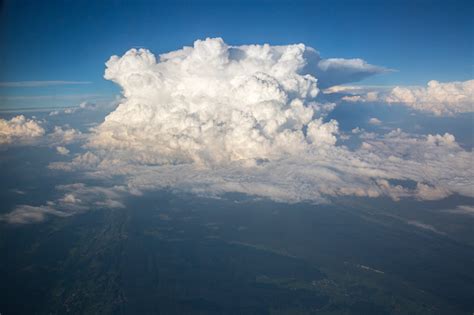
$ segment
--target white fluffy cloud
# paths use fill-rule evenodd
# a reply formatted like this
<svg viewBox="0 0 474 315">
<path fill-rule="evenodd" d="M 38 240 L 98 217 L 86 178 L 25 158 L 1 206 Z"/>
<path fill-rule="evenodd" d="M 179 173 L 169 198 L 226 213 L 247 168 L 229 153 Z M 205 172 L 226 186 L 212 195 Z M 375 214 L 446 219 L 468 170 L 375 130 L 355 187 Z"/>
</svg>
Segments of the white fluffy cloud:
<svg viewBox="0 0 474 315">
<path fill-rule="evenodd" d="M 316 146 L 334 143 L 338 124 L 315 118 L 315 108 L 319 108 L 315 100 L 318 93 L 317 80 L 312 73 L 306 72 L 306 67 L 312 60 L 305 59 L 307 51 L 312 56 L 318 56 L 313 50 L 301 44 L 285 46 L 255 45 L 234 47 L 229 46 L 220 39 L 208 39 L 194 42 L 194 47 L 186 47 L 180 50 L 161 55 L 159 60 L 148 50 L 130 50 L 122 57 L 113 56 L 107 63 L 105 78 L 114 81 L 122 87 L 125 100 L 109 115 L 91 140 L 90 145 L 96 148 L 111 148 L 132 151 L 136 158 L 148 163 L 179 162 L 193 161 L 205 164 L 240 160 L 271 159 L 303 150 L 308 146 Z"/>
<path fill-rule="evenodd" d="M 114 102 L 103 104 L 100 106 L 94 103 L 92 103 L 84 101 L 85 102 L 81 102 L 78 106 L 70 107 L 68 107 L 64 109 L 58 110 L 54 110 L 49 113 L 49 116 L 56 116 L 62 114 L 71 115 L 69 114 L 74 114 L 79 112 L 88 111 L 93 111 L 98 110 L 103 107 L 103 108 L 112 107 Z"/>
<path fill-rule="evenodd" d="M 340 92 L 345 92 L 353 95 L 344 96 L 342 99 L 350 102 L 372 102 L 379 101 L 391 104 L 401 104 L 419 111 L 428 112 L 438 116 L 445 115 L 452 115 L 460 113 L 473 112 L 474 98 L 474 80 L 470 80 L 462 82 L 451 82 L 443 83 L 433 80 L 428 82 L 427 87 L 402 87 L 398 86 L 388 91 L 379 92 L 375 91 L 369 92 L 362 94 L 356 94 L 361 89 L 346 87 L 345 89 L 341 87 L 329 89 L 329 93 Z"/>
<path fill-rule="evenodd" d="M 57 145 L 56 150 L 60 155 L 68 155 L 70 152 L 66 147 L 62 146 L 58 146 Z"/>
<path fill-rule="evenodd" d="M 408 220 L 407 223 L 408 224 L 424 230 L 427 230 L 437 234 L 441 234 L 443 235 L 447 233 L 445 233 L 437 229 L 433 226 L 432 225 L 421 222 L 414 220 Z"/>
<path fill-rule="evenodd" d="M 443 83 L 433 80 L 427 83 L 427 87 L 415 87 L 411 88 L 395 87 L 386 98 L 386 101 L 390 103 L 401 103 L 411 107 L 417 110 L 431 112 L 437 115 L 441 115 L 446 114 L 450 115 L 458 113 L 469 112 L 473 112 L 474 96 L 474 80 L 459 82 L 453 82 Z"/>
<path fill-rule="evenodd" d="M 9 223 L 16 224 L 22 224 L 35 223 L 43 221 L 48 215 L 52 215 L 62 217 L 68 216 L 68 214 L 60 211 L 58 211 L 49 206 L 36 206 L 24 205 L 20 205 L 11 212 L 0 216 L 0 221 L 5 221 Z"/>
<path fill-rule="evenodd" d="M 45 131 L 41 125 L 40 122 L 33 119 L 28 119 L 22 115 L 18 115 L 8 120 L 0 118 L 0 144 L 8 144 L 16 142 L 26 142 L 44 135 Z"/>
<path fill-rule="evenodd" d="M 384 135 L 368 134 L 363 131 L 355 135 L 363 140 L 362 145 L 357 150 L 350 150 L 343 146 L 333 145 L 334 138 L 327 141 L 327 145 L 320 147 L 309 147 L 305 151 L 285 156 L 275 160 L 270 160 L 252 164 L 238 161 L 204 167 L 193 163 L 149 165 L 116 154 L 116 150 L 89 152 L 77 156 L 70 162 L 56 162 L 50 167 L 66 170 L 81 170 L 96 178 L 110 178 L 116 175 L 123 176 L 128 192 L 137 193 L 148 190 L 167 189 L 175 189 L 205 195 L 218 195 L 229 192 L 237 192 L 289 202 L 308 201 L 319 203 L 329 201 L 332 197 L 343 196 L 373 197 L 388 196 L 395 200 L 411 197 L 421 200 L 435 200 L 444 198 L 452 194 L 474 197 L 472 186 L 473 171 L 470 167 L 474 153 L 463 150 L 450 134 L 412 137 L 398 129 Z M 415 183 L 415 187 L 403 184 L 404 181 Z"/>
<path fill-rule="evenodd" d="M 83 138 L 84 136 L 81 132 L 75 129 L 71 128 L 67 125 L 63 126 L 55 126 L 53 130 L 48 134 L 48 142 L 52 145 L 60 145 L 69 144 L 79 140 Z"/>
<path fill-rule="evenodd" d="M 451 213 L 467 215 L 474 216 L 474 205 L 460 205 L 454 209 L 449 209 L 444 211 Z"/>
<path fill-rule="evenodd" d="M 379 119 L 375 117 L 373 117 L 369 119 L 369 124 L 376 125 L 381 125 L 382 121 Z"/>
<path fill-rule="evenodd" d="M 13 144 L 27 144 L 44 145 L 52 147 L 62 147 L 57 151 L 61 154 L 65 153 L 63 145 L 72 143 L 84 139 L 86 136 L 76 129 L 71 128 L 67 125 L 61 126 L 54 126 L 52 130 L 44 126 L 47 122 L 34 119 L 35 118 L 29 119 L 22 115 L 18 115 L 9 120 L 0 118 L 0 145 Z"/>
<path fill-rule="evenodd" d="M 125 99 L 97 130 L 90 142 L 91 147 L 120 150 L 142 162 L 154 164 L 187 162 L 191 161 L 205 164 L 240 160 L 252 162 L 258 159 L 275 159 L 287 154 L 293 154 L 314 147 L 334 144 L 338 130 L 336 121 L 324 122 L 321 117 L 335 106 L 331 103 L 319 104 L 315 99 L 319 92 L 318 84 L 324 86 L 357 80 L 386 70 L 383 68 L 371 65 L 360 59 L 321 59 L 318 52 L 302 44 L 283 46 L 257 45 L 229 46 L 220 38 L 195 41 L 194 46 L 160 55 L 158 60 L 148 49 L 130 50 L 122 57 L 112 56 L 106 65 L 105 78 L 114 81 L 122 87 Z"/>
</svg>

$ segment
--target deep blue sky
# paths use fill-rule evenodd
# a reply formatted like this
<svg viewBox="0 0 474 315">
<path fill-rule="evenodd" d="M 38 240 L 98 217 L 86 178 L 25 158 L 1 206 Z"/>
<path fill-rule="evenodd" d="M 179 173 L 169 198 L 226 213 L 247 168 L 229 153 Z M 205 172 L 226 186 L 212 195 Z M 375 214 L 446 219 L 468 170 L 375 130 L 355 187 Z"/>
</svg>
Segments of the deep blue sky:
<svg viewBox="0 0 474 315">
<path fill-rule="evenodd" d="M 249 1 L 192 1 L 171 2 L 147 1 L 14 1 L 5 0 L 1 6 L 0 21 L 0 81 L 62 80 L 91 81 L 91 84 L 28 88 L 0 88 L 0 107 L 25 106 L 33 102 L 22 99 L 23 96 L 56 95 L 73 95 L 69 99 L 50 104 L 47 97 L 34 103 L 39 105 L 74 105 L 76 94 L 86 94 L 83 99 L 118 93 L 118 88 L 103 79 L 104 63 L 112 54 L 122 54 L 131 47 L 146 47 L 157 54 L 189 45 L 197 38 L 221 36 L 228 44 L 243 44 L 256 43 L 285 44 L 302 42 L 319 50 L 323 57 L 363 58 L 371 63 L 399 70 L 363 81 L 367 84 L 423 84 L 432 79 L 442 81 L 465 80 L 473 78 L 473 24 L 474 6 L 471 1 L 331 1 L 293 2 Z M 18 97 L 18 101 L 5 101 L 5 95 Z"/>
</svg>

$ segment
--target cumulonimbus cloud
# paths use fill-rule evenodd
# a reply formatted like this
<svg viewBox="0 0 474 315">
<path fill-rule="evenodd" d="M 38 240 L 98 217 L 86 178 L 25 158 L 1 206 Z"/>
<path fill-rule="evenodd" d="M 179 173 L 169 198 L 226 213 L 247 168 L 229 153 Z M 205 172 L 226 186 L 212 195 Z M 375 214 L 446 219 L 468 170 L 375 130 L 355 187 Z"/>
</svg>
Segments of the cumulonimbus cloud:
<svg viewBox="0 0 474 315">
<path fill-rule="evenodd" d="M 320 85 L 324 85 L 324 71 L 346 71 L 347 76 L 333 81 L 341 82 L 354 79 L 353 72 L 373 73 L 382 71 L 361 61 L 322 60 L 316 51 L 301 44 L 284 46 L 257 45 L 229 46 L 221 39 L 196 40 L 195 45 L 155 57 L 150 51 L 131 49 L 123 57 L 113 56 L 107 63 L 105 78 L 114 81 L 123 88 L 123 101 L 92 133 L 87 144 L 88 152 L 76 156 L 69 162 L 52 162 L 49 168 L 67 170 L 83 170 L 95 177 L 124 176 L 127 189 L 134 194 L 147 189 L 173 188 L 205 194 L 219 194 L 227 192 L 240 192 L 279 200 L 325 202 L 330 197 L 351 195 L 365 197 L 389 196 L 396 200 L 407 197 L 428 200 L 440 199 L 454 193 L 473 197 L 471 163 L 473 155 L 458 145 L 453 135 L 410 136 L 397 129 L 384 135 L 354 134 L 362 143 L 360 147 L 352 150 L 338 143 L 338 122 L 334 120 L 327 121 L 320 113 L 323 106 L 316 101 Z M 414 182 L 414 187 L 398 183 Z"/>
</svg>

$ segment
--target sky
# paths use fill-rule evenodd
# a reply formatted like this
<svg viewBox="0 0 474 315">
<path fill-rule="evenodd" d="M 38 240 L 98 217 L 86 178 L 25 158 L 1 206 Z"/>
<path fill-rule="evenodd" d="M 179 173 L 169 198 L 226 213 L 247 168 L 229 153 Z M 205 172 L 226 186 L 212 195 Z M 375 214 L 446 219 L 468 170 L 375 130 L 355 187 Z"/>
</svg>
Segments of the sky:
<svg viewBox="0 0 474 315">
<path fill-rule="evenodd" d="M 362 84 L 379 85 L 425 85 L 429 80 L 448 81 L 464 81 L 473 77 L 473 27 L 472 22 L 473 6 L 471 1 L 293 1 L 166 1 L 16 1 L 4 0 L 0 7 L 0 83 L 0 108 L 74 106 L 85 100 L 109 100 L 120 92 L 116 85 L 103 79 L 104 64 L 111 55 L 120 55 L 132 47 L 146 47 L 156 54 L 178 49 L 185 45 L 192 45 L 194 40 L 221 36 L 229 45 L 262 44 L 282 45 L 300 43 L 313 47 L 324 57 L 361 58 L 372 64 L 395 70 L 366 79 Z M 40 87 L 9 84 L 24 81 L 45 81 Z"/>
</svg>

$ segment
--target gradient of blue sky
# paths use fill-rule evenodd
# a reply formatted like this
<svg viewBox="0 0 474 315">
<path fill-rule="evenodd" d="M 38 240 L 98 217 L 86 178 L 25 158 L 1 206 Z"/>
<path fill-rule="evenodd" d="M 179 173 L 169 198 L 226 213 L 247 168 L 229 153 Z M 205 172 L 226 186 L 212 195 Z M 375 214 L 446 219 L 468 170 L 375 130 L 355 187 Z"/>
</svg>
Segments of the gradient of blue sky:
<svg viewBox="0 0 474 315">
<path fill-rule="evenodd" d="M 402 85 L 423 84 L 432 79 L 443 81 L 466 80 L 473 77 L 473 1 L 300 1 L 284 2 L 262 1 L 185 1 L 171 2 L 147 1 L 6 1 L 1 5 L 0 22 L 0 81 L 35 81 L 48 80 L 87 81 L 91 84 L 64 84 L 44 87 L 0 87 L 0 107 L 30 104 L 41 106 L 72 105 L 82 100 L 109 97 L 120 92 L 114 84 L 103 79 L 104 63 L 112 54 L 122 54 L 132 47 L 145 47 L 157 54 L 193 44 L 194 39 L 221 36 L 230 44 L 264 43 L 283 44 L 302 42 L 319 50 L 324 57 L 362 58 L 373 64 L 388 67 L 399 71 L 364 80 L 364 84 Z M 48 95 L 58 95 L 57 101 L 52 105 Z"/>
</svg>

